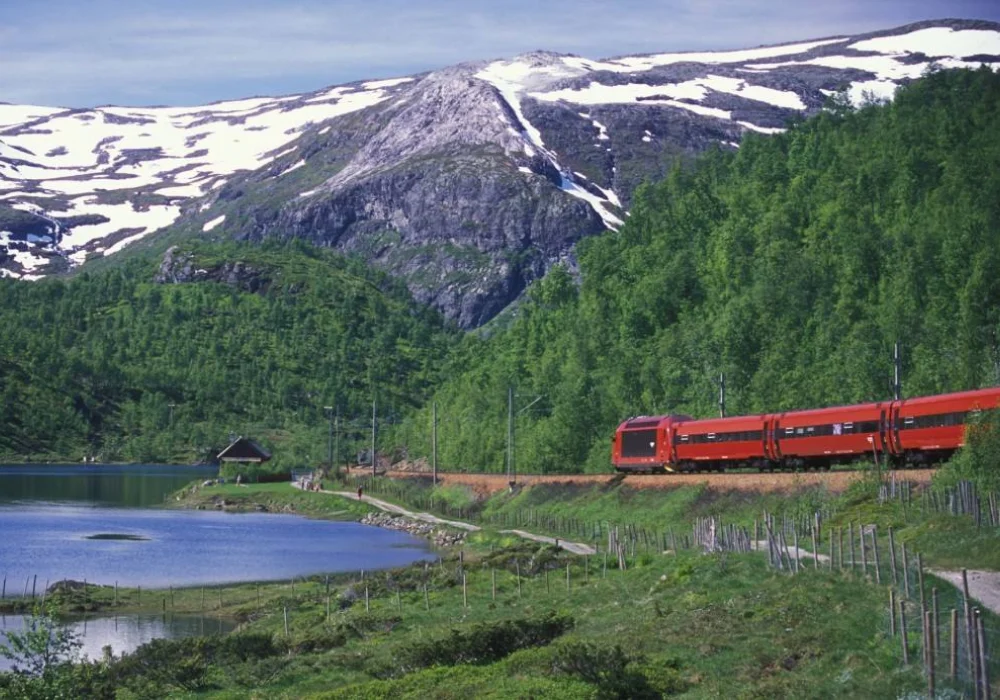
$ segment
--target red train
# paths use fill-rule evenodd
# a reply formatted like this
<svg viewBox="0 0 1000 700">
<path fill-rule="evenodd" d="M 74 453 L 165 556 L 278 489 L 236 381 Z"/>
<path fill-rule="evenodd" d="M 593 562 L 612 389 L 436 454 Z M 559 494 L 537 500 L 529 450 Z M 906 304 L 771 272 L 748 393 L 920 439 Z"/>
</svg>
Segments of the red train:
<svg viewBox="0 0 1000 700">
<path fill-rule="evenodd" d="M 698 420 L 682 415 L 632 418 L 620 424 L 613 438 L 612 463 L 616 471 L 653 473 L 722 470 L 741 468 L 763 470 L 821 468 L 869 456 L 900 466 L 934 463 L 947 458 L 964 443 L 966 419 L 977 412 L 1000 406 L 1000 387 L 979 390 L 908 399 L 802 411 Z"/>
</svg>

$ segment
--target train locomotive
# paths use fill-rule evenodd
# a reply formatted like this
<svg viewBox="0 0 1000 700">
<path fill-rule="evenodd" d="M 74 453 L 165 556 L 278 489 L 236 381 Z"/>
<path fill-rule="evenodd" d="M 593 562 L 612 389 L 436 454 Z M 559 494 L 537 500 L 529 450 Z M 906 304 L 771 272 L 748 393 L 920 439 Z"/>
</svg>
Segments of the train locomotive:
<svg viewBox="0 0 1000 700">
<path fill-rule="evenodd" d="M 1000 387 L 899 400 L 800 411 L 696 420 L 684 415 L 640 416 L 621 422 L 612 439 L 612 464 L 618 472 L 647 473 L 721 471 L 729 469 L 752 469 L 760 471 L 811 469 L 829 469 L 831 465 L 868 457 L 896 467 L 927 465 L 945 460 L 964 444 L 966 424 L 974 414 L 1000 406 Z"/>
</svg>

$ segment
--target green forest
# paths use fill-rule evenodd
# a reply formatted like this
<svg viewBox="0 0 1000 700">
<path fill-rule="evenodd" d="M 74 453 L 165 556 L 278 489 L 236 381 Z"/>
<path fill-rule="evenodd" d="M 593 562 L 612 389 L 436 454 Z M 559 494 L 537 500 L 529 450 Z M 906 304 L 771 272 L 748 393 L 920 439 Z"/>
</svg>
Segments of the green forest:
<svg viewBox="0 0 1000 700">
<path fill-rule="evenodd" d="M 697 417 L 717 415 L 718 376 L 726 374 L 728 411 L 732 414 L 825 406 L 891 397 L 892 346 L 902 342 L 904 394 L 910 396 L 996 384 L 1000 351 L 1000 77 L 986 70 L 936 72 L 900 90 L 893 103 L 852 109 L 837 105 L 777 136 L 747 135 L 736 153 L 718 151 L 637 192 L 631 215 L 619 233 L 586 240 L 578 246 L 579 283 L 565 270 L 556 270 L 531 289 L 512 324 L 486 341 L 467 337 L 445 382 L 434 395 L 439 417 L 439 458 L 442 468 L 503 469 L 507 426 L 507 389 L 515 387 L 517 468 L 531 473 L 610 470 L 609 439 L 617 423 L 630 416 L 681 412 Z M 425 454 L 431 416 L 426 408 L 400 429 L 398 440 Z"/>
<path fill-rule="evenodd" d="M 253 287 L 222 282 L 153 283 L 160 259 L 138 257 L 69 279 L 28 284 L 0 279 L 0 460 L 96 457 L 108 461 L 191 461 L 225 445 L 230 433 L 257 436 L 287 463 L 326 460 L 330 405 L 351 423 L 343 435 L 348 449 L 359 449 L 373 397 L 379 402 L 380 451 L 419 457 L 430 454 L 431 405 L 438 406 L 439 463 L 442 469 L 502 470 L 505 457 L 508 387 L 514 387 L 518 470 L 556 472 L 609 470 L 609 439 L 616 425 L 628 416 L 663 413 L 715 415 L 719 373 L 726 374 L 729 413 L 816 407 L 889 397 L 893 342 L 902 342 L 904 393 L 909 396 L 995 384 L 1000 356 L 1000 77 L 986 70 L 935 72 L 901 89 L 893 102 L 853 109 L 834 99 L 830 108 L 776 136 L 747 135 L 737 152 L 716 150 L 637 191 L 630 217 L 620 231 L 584 240 L 577 248 L 579 269 L 554 268 L 497 327 L 464 336 L 412 299 L 402 284 L 349 259 L 303 245 L 184 244 L 199 268 L 213 270 L 237 260 L 256 274 Z"/>
<path fill-rule="evenodd" d="M 300 244 L 255 246 L 190 243 L 178 255 L 191 255 L 190 267 L 210 272 L 238 262 L 241 272 L 229 281 L 154 284 L 160 259 L 133 259 L 98 273 L 36 283 L 0 282 L 0 460 L 96 458 L 103 461 L 186 462 L 208 458 L 227 444 L 230 434 L 253 436 L 275 450 L 276 463 L 285 467 L 327 459 L 330 414 L 323 406 L 335 406 L 343 416 L 370 415 L 373 396 L 383 420 L 421 403 L 440 376 L 439 361 L 458 336 L 437 314 L 416 304 L 402 285 L 349 259 Z"/>
</svg>

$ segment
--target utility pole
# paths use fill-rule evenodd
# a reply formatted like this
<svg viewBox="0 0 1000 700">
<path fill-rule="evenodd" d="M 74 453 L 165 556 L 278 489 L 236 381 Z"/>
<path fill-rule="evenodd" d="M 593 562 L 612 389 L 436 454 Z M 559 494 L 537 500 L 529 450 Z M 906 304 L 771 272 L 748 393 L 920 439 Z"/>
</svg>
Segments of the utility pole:
<svg viewBox="0 0 1000 700">
<path fill-rule="evenodd" d="M 893 392 L 894 401 L 900 401 L 902 398 L 901 375 L 901 362 L 900 343 L 897 341 L 894 345 L 894 369 Z"/>
<path fill-rule="evenodd" d="M 376 438 L 376 402 L 373 398 L 372 407 L 372 416 L 371 439 L 371 452 L 372 474 L 373 479 L 376 477 L 376 458 L 375 454 Z"/>
<path fill-rule="evenodd" d="M 720 418 L 725 418 L 726 416 L 725 391 L 726 393 L 725 374 L 721 372 L 719 379 L 719 404 Z"/>
<path fill-rule="evenodd" d="M 324 410 L 328 412 L 329 423 L 328 446 L 328 465 L 333 468 L 333 437 L 334 427 L 333 423 L 334 419 L 333 406 L 323 406 Z"/>
<path fill-rule="evenodd" d="M 432 463 L 433 485 L 437 486 L 437 423 L 437 405 L 435 401 L 432 405 Z"/>
<path fill-rule="evenodd" d="M 508 392 L 508 423 L 507 468 L 507 476 L 510 487 L 514 486 L 516 482 L 514 455 L 514 398 L 513 387 L 509 385 Z"/>
<path fill-rule="evenodd" d="M 337 407 L 335 415 L 335 435 L 334 464 L 334 472 L 335 476 L 339 477 L 339 454 L 340 456 L 339 445 L 340 430 L 339 423 L 339 407 Z"/>
</svg>

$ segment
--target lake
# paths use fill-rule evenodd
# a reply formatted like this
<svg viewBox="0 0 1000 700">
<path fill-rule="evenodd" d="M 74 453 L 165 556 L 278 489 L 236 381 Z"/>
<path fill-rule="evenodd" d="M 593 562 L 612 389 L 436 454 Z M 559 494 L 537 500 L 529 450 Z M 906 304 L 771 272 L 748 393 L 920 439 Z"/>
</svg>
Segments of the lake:
<svg viewBox="0 0 1000 700">
<path fill-rule="evenodd" d="M 347 522 L 312 520 L 292 515 L 174 510 L 127 507 L 146 503 L 161 503 L 165 496 L 194 478 L 202 478 L 205 471 L 198 468 L 145 466 L 127 467 L 80 466 L 76 467 L 2 467 L 0 473 L 0 577 L 6 579 L 6 595 L 22 595 L 27 579 L 37 577 L 37 593 L 48 583 L 70 579 L 108 585 L 155 587 L 204 585 L 261 580 L 283 580 L 315 574 L 398 567 L 433 557 L 426 540 L 398 532 Z M 131 539 L 89 539 L 97 535 L 128 535 Z"/>
<path fill-rule="evenodd" d="M 33 584 L 39 597 L 47 584 L 66 579 L 126 587 L 163 588 L 264 580 L 284 580 L 316 574 L 397 567 L 434 557 L 426 540 L 353 522 L 318 521 L 292 515 L 152 509 L 140 507 L 161 504 L 167 496 L 193 480 L 214 477 L 215 467 L 68 465 L 0 466 L 0 594 L 10 597 L 30 594 Z M 153 639 L 230 632 L 234 623 L 209 617 L 162 615 L 110 615 L 83 619 L 65 618 L 79 635 L 89 658 L 101 658 L 102 647 L 110 644 L 116 654 L 128 652 Z M 0 643 L 6 630 L 21 630 L 21 616 L 0 616 Z M 10 668 L 8 661 L 0 658 L 0 672 Z M 113 535 L 116 539 L 92 539 L 101 535 Z"/>
</svg>

